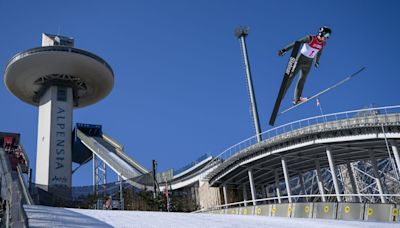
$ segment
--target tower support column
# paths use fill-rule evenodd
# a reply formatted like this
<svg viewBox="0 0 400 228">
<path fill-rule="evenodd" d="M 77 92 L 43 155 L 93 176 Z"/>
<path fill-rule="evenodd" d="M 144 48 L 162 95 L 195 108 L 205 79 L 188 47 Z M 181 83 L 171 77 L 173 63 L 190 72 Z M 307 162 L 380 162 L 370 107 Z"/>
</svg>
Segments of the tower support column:
<svg viewBox="0 0 400 228">
<path fill-rule="evenodd" d="M 253 205 L 256 205 L 256 200 L 255 202 L 256 198 L 255 187 L 253 176 L 252 170 L 250 168 L 248 171 L 249 180 L 250 184 L 250 188 L 251 192 L 252 200 Z"/>
<path fill-rule="evenodd" d="M 53 192 L 52 188 L 56 188 L 57 194 L 63 191 L 71 188 L 72 165 L 71 156 L 72 113 L 73 107 L 73 91 L 71 87 L 58 86 L 54 85 L 49 87 L 48 87 L 40 99 L 39 104 L 38 127 L 37 153 L 36 166 L 36 183 L 42 186 L 46 190 Z"/>
<path fill-rule="evenodd" d="M 285 157 L 282 157 L 281 159 L 282 167 L 284 175 L 285 182 L 287 193 L 289 203 L 292 203 L 291 193 L 290 180 L 289 174 L 288 171 Z"/>
<path fill-rule="evenodd" d="M 341 202 L 341 197 L 338 195 L 340 194 L 339 187 L 337 179 L 336 171 L 336 167 L 334 161 L 331 151 L 331 148 L 329 147 L 327 147 L 326 150 L 327 155 L 330 168 L 332 178 L 334 186 L 336 197 L 338 202 Z"/>
<path fill-rule="evenodd" d="M 397 170 L 400 176 L 400 158 L 398 150 L 398 147 L 396 141 L 392 140 L 394 141 L 391 141 L 391 145 L 395 160 L 395 162 L 397 166 Z"/>
</svg>

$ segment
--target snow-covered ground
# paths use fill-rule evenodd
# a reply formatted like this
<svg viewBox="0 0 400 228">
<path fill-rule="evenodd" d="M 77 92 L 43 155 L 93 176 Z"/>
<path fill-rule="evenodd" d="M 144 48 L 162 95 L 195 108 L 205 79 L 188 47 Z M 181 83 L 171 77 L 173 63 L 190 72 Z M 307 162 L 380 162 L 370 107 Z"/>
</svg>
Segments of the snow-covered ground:
<svg viewBox="0 0 400 228">
<path fill-rule="evenodd" d="M 193 214 L 185 213 L 148 212 L 138 211 L 116 211 L 94 210 L 59 208 L 40 206 L 25 206 L 30 227 L 111 227 L 164 228 L 221 228 L 258 228 L 262 227 L 293 228 L 317 228 L 369 227 L 373 228 L 400 227 L 400 223 L 387 223 L 371 222 L 349 221 L 310 219 L 303 219 L 236 215 Z"/>
</svg>

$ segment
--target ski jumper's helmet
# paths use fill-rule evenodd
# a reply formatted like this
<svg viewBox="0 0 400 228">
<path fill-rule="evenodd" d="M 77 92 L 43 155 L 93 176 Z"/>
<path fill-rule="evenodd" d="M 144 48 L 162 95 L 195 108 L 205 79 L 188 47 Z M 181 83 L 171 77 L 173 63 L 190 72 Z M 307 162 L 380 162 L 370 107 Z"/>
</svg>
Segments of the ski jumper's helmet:
<svg viewBox="0 0 400 228">
<path fill-rule="evenodd" d="M 325 37 L 327 38 L 331 35 L 332 31 L 329 27 L 324 26 L 322 27 L 321 27 L 319 31 L 318 36 Z"/>
</svg>

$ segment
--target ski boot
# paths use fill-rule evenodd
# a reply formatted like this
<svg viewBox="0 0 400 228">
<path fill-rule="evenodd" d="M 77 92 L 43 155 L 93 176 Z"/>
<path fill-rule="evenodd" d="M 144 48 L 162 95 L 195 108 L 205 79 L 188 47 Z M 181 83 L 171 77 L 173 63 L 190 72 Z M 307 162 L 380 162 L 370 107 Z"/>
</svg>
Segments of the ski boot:
<svg viewBox="0 0 400 228">
<path fill-rule="evenodd" d="M 295 105 L 299 104 L 308 100 L 308 98 L 306 97 L 299 97 L 296 101 L 296 99 L 293 100 L 293 104 Z"/>
</svg>

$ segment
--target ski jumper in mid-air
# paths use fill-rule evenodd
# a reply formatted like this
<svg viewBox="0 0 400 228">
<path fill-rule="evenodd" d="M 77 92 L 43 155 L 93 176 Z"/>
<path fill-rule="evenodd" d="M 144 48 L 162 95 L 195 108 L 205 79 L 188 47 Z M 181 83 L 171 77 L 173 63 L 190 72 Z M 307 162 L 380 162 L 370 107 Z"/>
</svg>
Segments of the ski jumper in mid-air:
<svg viewBox="0 0 400 228">
<path fill-rule="evenodd" d="M 300 72 L 300 76 L 297 83 L 294 95 L 293 103 L 298 104 L 308 99 L 304 97 L 301 97 L 305 82 L 314 61 L 315 67 L 318 68 L 319 66 L 319 60 L 323 49 L 326 44 L 326 41 L 332 32 L 330 28 L 325 26 L 321 27 L 317 35 L 308 35 L 301 39 L 297 41 L 303 44 L 299 55 L 297 59 L 297 64 L 295 68 L 289 78 L 284 91 L 284 94 L 286 94 L 287 90 L 290 86 L 295 76 Z M 278 56 L 283 56 L 288 50 L 292 49 L 295 43 L 295 41 L 284 48 L 278 51 Z"/>
</svg>

